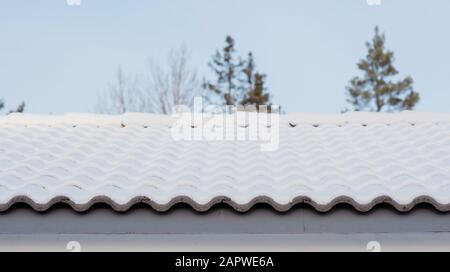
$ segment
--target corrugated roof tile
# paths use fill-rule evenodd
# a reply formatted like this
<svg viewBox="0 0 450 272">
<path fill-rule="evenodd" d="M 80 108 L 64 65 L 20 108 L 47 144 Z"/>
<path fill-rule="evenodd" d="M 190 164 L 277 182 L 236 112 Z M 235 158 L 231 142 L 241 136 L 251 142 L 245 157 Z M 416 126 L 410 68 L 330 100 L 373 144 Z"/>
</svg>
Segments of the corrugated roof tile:
<svg viewBox="0 0 450 272">
<path fill-rule="evenodd" d="M 275 210 L 286 211 L 298 203 L 308 203 L 321 212 L 329 210 L 337 203 L 350 203 L 356 210 L 367 211 L 380 202 L 389 203 L 402 212 L 409 210 L 418 203 L 427 202 L 442 211 L 450 211 L 450 114 L 406 112 L 398 113 L 357 113 L 334 115 L 294 113 L 280 116 L 279 147 L 273 151 L 262 152 L 259 141 L 226 140 L 220 141 L 176 141 L 171 134 L 171 124 L 175 121 L 174 117 L 141 113 L 128 113 L 121 115 L 69 114 L 60 116 L 53 115 L 13 114 L 0 118 L 0 210 L 4 211 L 17 202 L 26 202 L 38 211 L 45 210 L 58 202 L 68 203 L 77 211 L 87 210 L 93 203 L 104 202 L 119 211 L 125 211 L 136 203 L 145 202 L 158 211 L 165 211 L 178 202 L 186 202 L 199 211 L 206 211 L 217 202 L 227 203 L 239 211 L 246 211 L 259 202 L 269 203 Z"/>
</svg>

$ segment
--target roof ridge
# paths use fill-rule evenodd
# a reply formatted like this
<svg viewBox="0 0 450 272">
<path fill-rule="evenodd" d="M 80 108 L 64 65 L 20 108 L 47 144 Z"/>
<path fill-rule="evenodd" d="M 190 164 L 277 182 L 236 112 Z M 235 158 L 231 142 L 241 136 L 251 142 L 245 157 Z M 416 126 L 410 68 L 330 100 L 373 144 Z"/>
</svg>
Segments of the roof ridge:
<svg viewBox="0 0 450 272">
<path fill-rule="evenodd" d="M 12 113 L 8 115 L 0 117 L 0 124 L 18 124 L 29 125 L 40 124 L 45 125 L 68 124 L 72 125 L 85 124 L 97 125 L 122 124 L 134 124 L 138 125 L 161 124 L 170 124 L 177 120 L 175 116 L 161 114 L 149 113 L 127 112 L 127 113 L 116 115 L 89 113 L 68 113 L 60 115 L 46 114 L 20 113 Z M 284 114 L 280 114 L 281 121 L 285 123 L 296 124 L 300 124 L 304 123 L 311 124 L 337 124 L 337 125 L 349 123 L 367 124 L 374 123 L 383 123 L 387 124 L 405 122 L 411 123 L 424 122 L 440 123 L 438 122 L 450 122 L 450 113 L 420 112 L 404 111 L 397 113 L 363 112 L 347 112 L 342 114 L 324 113 L 296 112 Z"/>
</svg>

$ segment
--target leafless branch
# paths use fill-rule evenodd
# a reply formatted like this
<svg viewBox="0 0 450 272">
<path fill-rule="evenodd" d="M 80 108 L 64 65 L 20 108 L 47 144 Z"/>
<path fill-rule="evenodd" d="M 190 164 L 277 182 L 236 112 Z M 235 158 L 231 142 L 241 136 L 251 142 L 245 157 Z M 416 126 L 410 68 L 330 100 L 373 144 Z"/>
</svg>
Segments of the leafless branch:
<svg viewBox="0 0 450 272">
<path fill-rule="evenodd" d="M 132 79 L 126 76 L 120 68 L 117 73 L 115 82 L 109 85 L 106 92 L 100 94 L 97 110 L 103 113 L 123 113 L 129 111 L 150 112 L 166 114 L 170 114 L 174 106 L 181 104 L 191 106 L 193 102 L 194 97 L 202 94 L 203 90 L 198 79 L 196 70 L 190 66 L 190 55 L 185 45 L 181 45 L 178 49 L 170 51 L 165 65 L 162 65 L 152 57 L 149 61 L 148 69 L 139 77 Z"/>
</svg>

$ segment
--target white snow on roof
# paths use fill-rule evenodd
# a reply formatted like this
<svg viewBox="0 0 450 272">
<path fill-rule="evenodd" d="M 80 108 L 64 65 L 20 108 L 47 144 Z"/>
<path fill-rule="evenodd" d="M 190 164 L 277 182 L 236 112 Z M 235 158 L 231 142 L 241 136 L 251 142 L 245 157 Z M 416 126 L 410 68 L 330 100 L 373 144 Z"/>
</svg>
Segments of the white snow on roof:
<svg viewBox="0 0 450 272">
<path fill-rule="evenodd" d="M 249 141 L 175 141 L 171 136 L 172 117 L 145 113 L 128 113 L 121 115 L 71 114 L 61 115 L 12 114 L 0 118 L 0 210 L 5 210 L 17 202 L 26 202 L 37 210 L 44 210 L 57 202 L 68 202 L 75 210 L 87 210 L 94 202 L 106 202 L 117 210 L 126 210 L 136 202 L 145 202 L 158 210 L 167 210 L 176 202 L 186 202 L 199 211 L 208 209 L 217 202 L 226 202 L 239 211 L 249 210 L 256 202 L 267 202 L 280 211 L 288 210 L 296 203 L 305 202 L 322 211 L 331 209 L 338 202 L 348 202 L 361 211 L 369 210 L 377 203 L 386 202 L 401 210 L 408 210 L 420 202 L 428 202 L 440 210 L 450 210 L 450 114 L 406 112 L 398 113 L 371 113 L 354 112 L 337 115 L 302 113 L 285 114 L 280 117 L 280 140 L 278 150 L 270 152 L 261 152 L 259 142 Z"/>
<path fill-rule="evenodd" d="M 65 124 L 77 125 L 78 124 L 92 124 L 96 125 L 117 124 L 123 124 L 125 123 L 147 125 L 152 124 L 168 124 L 172 122 L 174 118 L 169 115 L 162 115 L 158 114 L 129 112 L 119 115 L 113 115 L 86 113 L 69 113 L 62 115 L 39 114 L 19 113 L 12 113 L 8 115 L 0 117 L 0 124 L 40 124 L 44 125 Z M 351 112 L 341 114 L 302 113 L 292 113 L 281 115 L 283 119 L 295 123 L 335 124 L 336 125 L 348 123 L 382 123 L 387 124 L 391 123 L 406 122 L 412 123 L 421 122 L 450 122 L 450 113 L 433 113 L 404 111 L 400 113 Z"/>
</svg>

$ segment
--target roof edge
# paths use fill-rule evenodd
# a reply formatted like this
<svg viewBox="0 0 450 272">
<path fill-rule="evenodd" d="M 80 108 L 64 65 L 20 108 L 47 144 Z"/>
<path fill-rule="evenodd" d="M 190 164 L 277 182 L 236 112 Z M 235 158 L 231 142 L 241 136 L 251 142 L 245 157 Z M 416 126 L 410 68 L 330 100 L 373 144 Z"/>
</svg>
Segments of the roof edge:
<svg viewBox="0 0 450 272">
<path fill-rule="evenodd" d="M 20 203 L 24 203 L 30 206 L 34 211 L 43 212 L 48 210 L 57 203 L 63 203 L 67 204 L 74 210 L 78 212 L 86 212 L 94 205 L 98 203 L 108 204 L 115 212 L 125 212 L 132 208 L 136 204 L 143 203 L 148 205 L 157 212 L 166 212 L 170 210 L 172 206 L 181 203 L 187 204 L 193 208 L 196 212 L 207 212 L 220 202 L 228 205 L 238 212 L 249 212 L 253 206 L 259 203 L 269 204 L 276 212 L 287 212 L 295 206 L 299 204 L 306 204 L 311 206 L 318 212 L 330 212 L 337 204 L 348 204 L 359 212 L 369 212 L 376 206 L 384 203 L 389 205 L 399 212 L 410 212 L 416 205 L 425 203 L 430 205 L 436 210 L 440 212 L 450 212 L 450 203 L 441 203 L 437 201 L 432 197 L 425 195 L 415 197 L 411 202 L 404 204 L 397 202 L 391 197 L 384 195 L 376 197 L 368 203 L 360 203 L 348 196 L 338 196 L 329 202 L 324 204 L 318 203 L 306 196 L 297 196 L 293 200 L 286 204 L 279 203 L 267 196 L 257 196 L 247 203 L 241 204 L 234 201 L 229 197 L 225 196 L 216 196 L 206 203 L 202 204 L 198 203 L 188 196 L 181 195 L 164 204 L 158 203 L 144 196 L 135 196 L 126 203 L 122 204 L 117 203 L 108 196 L 100 195 L 92 198 L 86 203 L 75 203 L 69 197 L 63 196 L 56 196 L 45 203 L 38 203 L 28 196 L 22 195 L 14 197 L 7 202 L 0 204 L 0 212 L 6 212 L 15 204 Z"/>
</svg>

